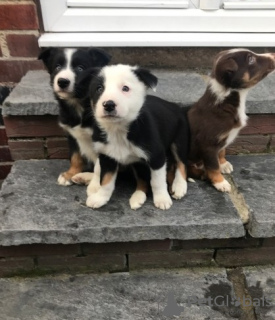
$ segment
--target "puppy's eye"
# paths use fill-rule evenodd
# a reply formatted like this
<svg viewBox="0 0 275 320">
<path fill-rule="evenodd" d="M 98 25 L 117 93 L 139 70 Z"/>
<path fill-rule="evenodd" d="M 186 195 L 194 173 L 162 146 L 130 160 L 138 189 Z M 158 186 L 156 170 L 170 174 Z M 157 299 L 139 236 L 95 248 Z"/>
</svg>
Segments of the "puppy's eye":
<svg viewBox="0 0 275 320">
<path fill-rule="evenodd" d="M 98 85 L 96 90 L 98 93 L 102 93 L 103 91 L 103 86 L 102 85 Z"/>
<path fill-rule="evenodd" d="M 129 92 L 130 88 L 127 86 L 123 86 L 122 89 L 122 91 L 127 92 Z"/>
<path fill-rule="evenodd" d="M 79 73 L 80 72 L 84 71 L 84 67 L 81 65 L 80 65 L 76 67 L 76 69 Z"/>
<path fill-rule="evenodd" d="M 61 65 L 59 64 L 57 64 L 55 68 L 56 71 L 60 71 L 61 69 Z"/>
<path fill-rule="evenodd" d="M 256 61 L 256 57 L 251 55 L 248 57 L 248 64 L 251 65 L 255 63 Z"/>
</svg>

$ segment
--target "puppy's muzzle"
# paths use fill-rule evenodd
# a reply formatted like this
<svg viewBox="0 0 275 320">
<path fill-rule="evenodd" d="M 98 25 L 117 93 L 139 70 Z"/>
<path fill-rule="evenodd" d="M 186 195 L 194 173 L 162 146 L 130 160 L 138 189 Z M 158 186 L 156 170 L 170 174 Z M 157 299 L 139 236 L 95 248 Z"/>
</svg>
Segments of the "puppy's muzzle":
<svg viewBox="0 0 275 320">
<path fill-rule="evenodd" d="M 57 82 L 59 87 L 62 89 L 66 89 L 70 84 L 70 80 L 65 78 L 59 78 Z"/>
<path fill-rule="evenodd" d="M 105 115 L 114 116 L 116 115 L 116 105 L 113 100 L 110 100 L 103 102 L 104 113 Z"/>
</svg>

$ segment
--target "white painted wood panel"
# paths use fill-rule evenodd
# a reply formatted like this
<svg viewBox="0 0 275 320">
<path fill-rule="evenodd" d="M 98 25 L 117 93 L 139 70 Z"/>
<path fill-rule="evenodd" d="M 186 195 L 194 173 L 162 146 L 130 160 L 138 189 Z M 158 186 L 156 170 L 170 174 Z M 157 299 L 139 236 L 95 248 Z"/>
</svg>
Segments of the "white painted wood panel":
<svg viewBox="0 0 275 320">
<path fill-rule="evenodd" d="M 244 9 L 249 10 L 254 9 L 258 10 L 275 9 L 275 1 L 263 1 L 259 0 L 261 1 L 224 1 L 224 9 Z"/>
<path fill-rule="evenodd" d="M 39 38 L 39 45 L 42 47 L 52 46 L 63 47 L 85 47 L 89 46 L 108 47 L 191 47 L 196 47 L 200 46 L 204 47 L 269 47 L 275 44 L 275 33 L 235 33 L 237 34 L 229 33 L 46 33 Z"/>
<path fill-rule="evenodd" d="M 78 0 L 80 1 L 74 0 L 67 0 L 67 7 L 84 7 L 88 8 L 105 7 L 114 8 L 118 7 L 133 8 L 189 8 L 189 0 L 117 0 L 119 1 L 113 0 Z"/>
</svg>

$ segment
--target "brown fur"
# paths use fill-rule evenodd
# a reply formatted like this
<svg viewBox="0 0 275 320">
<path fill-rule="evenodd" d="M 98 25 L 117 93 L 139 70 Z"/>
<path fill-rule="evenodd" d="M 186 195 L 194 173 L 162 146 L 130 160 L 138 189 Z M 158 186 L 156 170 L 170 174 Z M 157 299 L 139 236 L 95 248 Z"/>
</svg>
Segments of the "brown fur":
<svg viewBox="0 0 275 320">
<path fill-rule="evenodd" d="M 188 117 L 190 125 L 191 137 L 190 151 L 189 155 L 190 165 L 188 172 L 192 177 L 193 172 L 196 178 L 198 174 L 205 175 L 214 184 L 224 181 L 220 171 L 220 164 L 226 163 L 225 154 L 225 149 L 226 141 L 232 129 L 241 127 L 238 111 L 240 103 L 240 90 L 252 87 L 261 80 L 269 73 L 275 69 L 275 54 L 258 55 L 246 49 L 222 51 L 218 54 L 214 62 L 211 78 L 217 81 L 220 89 L 226 93 L 223 99 L 208 85 L 204 94 L 190 109 L 188 113 Z M 201 169 L 200 164 L 202 164 L 205 172 Z"/>
</svg>

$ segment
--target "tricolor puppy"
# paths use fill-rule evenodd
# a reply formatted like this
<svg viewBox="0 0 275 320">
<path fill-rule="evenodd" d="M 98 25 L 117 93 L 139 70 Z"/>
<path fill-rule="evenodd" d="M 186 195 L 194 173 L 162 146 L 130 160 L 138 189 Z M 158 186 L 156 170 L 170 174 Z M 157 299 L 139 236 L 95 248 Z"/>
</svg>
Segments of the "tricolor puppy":
<svg viewBox="0 0 275 320">
<path fill-rule="evenodd" d="M 86 205 L 93 208 L 99 208 L 109 201 L 114 189 L 119 164 L 126 165 L 138 163 L 147 163 L 150 169 L 153 200 L 156 207 L 164 210 L 170 208 L 172 201 L 167 191 L 166 174 L 166 155 L 172 152 L 176 163 L 176 173 L 172 188 L 173 198 L 178 199 L 183 197 L 187 191 L 186 170 L 188 147 L 188 127 L 186 118 L 178 105 L 146 94 L 148 88 L 155 88 L 157 84 L 157 78 L 147 70 L 126 65 L 114 65 L 105 67 L 100 70 L 94 70 L 90 85 L 91 106 L 93 110 L 96 124 L 93 135 L 94 147 L 99 156 L 99 160 L 95 167 L 94 173 L 100 180 L 100 188 L 91 193 L 91 185 Z M 141 206 L 147 198 L 142 188 L 138 188 L 130 200 L 131 207 Z"/>
<path fill-rule="evenodd" d="M 233 167 L 225 158 L 225 148 L 232 143 L 237 136 L 240 130 L 246 125 L 247 117 L 245 107 L 246 97 L 249 89 L 259 82 L 275 69 L 275 53 L 257 54 L 247 49 L 234 49 L 220 52 L 215 59 L 210 79 L 206 90 L 204 94 L 196 104 L 192 106 L 188 113 L 188 117 L 191 131 L 191 143 L 189 157 L 191 164 L 190 171 L 196 175 L 204 174 L 212 183 L 216 189 L 224 192 L 228 192 L 232 189 L 230 185 L 224 178 L 222 173 L 229 173 L 233 171 Z"/>
<path fill-rule="evenodd" d="M 80 95 L 79 89 L 76 85 L 77 80 L 84 70 L 93 67 L 101 67 L 107 65 L 110 60 L 110 56 L 105 52 L 97 48 L 81 49 L 46 48 L 39 56 L 39 59 L 42 59 L 50 75 L 52 88 L 59 103 L 59 124 L 68 134 L 68 138 L 70 154 L 70 166 L 69 170 L 60 174 L 58 178 L 58 184 L 66 186 L 72 184 L 72 177 L 83 170 L 85 162 L 92 163 L 96 160 L 96 155 L 93 149 L 92 138 L 93 116 L 89 105 L 89 101 L 85 101 Z"/>
</svg>

